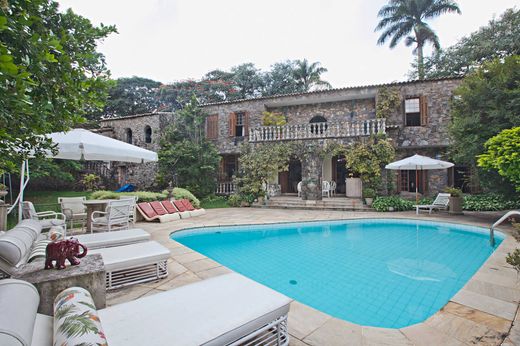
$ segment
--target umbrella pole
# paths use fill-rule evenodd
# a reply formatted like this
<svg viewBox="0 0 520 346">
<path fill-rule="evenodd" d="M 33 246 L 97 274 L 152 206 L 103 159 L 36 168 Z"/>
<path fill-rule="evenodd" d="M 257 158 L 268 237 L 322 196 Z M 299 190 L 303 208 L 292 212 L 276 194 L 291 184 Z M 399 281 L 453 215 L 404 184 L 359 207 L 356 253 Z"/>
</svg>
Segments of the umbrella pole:
<svg viewBox="0 0 520 346">
<path fill-rule="evenodd" d="M 418 204 L 418 170 L 416 165 L 416 178 L 415 176 L 416 180 L 415 188 L 416 192 L 416 204 Z"/>
</svg>

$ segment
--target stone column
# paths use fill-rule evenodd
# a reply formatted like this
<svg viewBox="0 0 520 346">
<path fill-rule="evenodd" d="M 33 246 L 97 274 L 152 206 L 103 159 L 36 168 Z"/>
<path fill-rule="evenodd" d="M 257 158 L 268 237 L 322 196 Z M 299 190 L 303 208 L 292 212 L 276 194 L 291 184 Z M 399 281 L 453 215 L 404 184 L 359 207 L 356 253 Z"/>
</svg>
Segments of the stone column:
<svg viewBox="0 0 520 346">
<path fill-rule="evenodd" d="M 301 159 L 302 167 L 302 200 L 322 200 L 322 190 L 321 185 L 322 169 L 323 159 L 317 154 L 313 153 L 309 153 Z"/>
<path fill-rule="evenodd" d="M 1 200 L 0 201 L 0 231 L 7 231 L 7 210 L 9 206 L 10 205 L 6 204 Z"/>
</svg>

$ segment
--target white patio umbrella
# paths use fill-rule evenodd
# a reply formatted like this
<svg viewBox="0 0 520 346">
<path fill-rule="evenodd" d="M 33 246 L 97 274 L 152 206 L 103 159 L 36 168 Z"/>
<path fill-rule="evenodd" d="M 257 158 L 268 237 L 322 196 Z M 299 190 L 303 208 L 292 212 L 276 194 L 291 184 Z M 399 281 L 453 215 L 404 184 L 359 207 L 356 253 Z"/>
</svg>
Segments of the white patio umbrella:
<svg viewBox="0 0 520 346">
<path fill-rule="evenodd" d="M 141 163 L 147 162 L 158 161 L 157 153 L 108 137 L 94 133 L 84 129 L 73 129 L 66 132 L 57 132 L 47 135 L 57 146 L 57 153 L 47 152 L 46 156 L 50 158 L 73 160 L 102 161 L 115 161 Z M 28 162 L 27 160 L 22 163 L 20 182 L 20 193 L 9 212 L 18 204 L 19 210 L 19 218 L 21 218 L 22 210 L 23 192 L 29 180 L 29 173 Z"/>
<path fill-rule="evenodd" d="M 422 170 L 446 169 L 454 166 L 454 164 L 449 162 L 435 159 L 420 155 L 416 154 L 412 156 L 401 160 L 393 162 L 385 166 L 386 169 L 395 170 L 416 170 L 416 182 L 415 186 L 416 192 L 416 204 L 418 201 L 418 176 L 417 171 Z"/>
</svg>

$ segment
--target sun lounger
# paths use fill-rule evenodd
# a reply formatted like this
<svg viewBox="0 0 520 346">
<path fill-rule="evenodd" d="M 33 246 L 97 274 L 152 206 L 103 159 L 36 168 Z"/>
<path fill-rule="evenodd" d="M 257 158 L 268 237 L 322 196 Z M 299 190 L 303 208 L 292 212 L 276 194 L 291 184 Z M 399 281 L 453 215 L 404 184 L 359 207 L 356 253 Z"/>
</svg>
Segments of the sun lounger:
<svg viewBox="0 0 520 346">
<path fill-rule="evenodd" d="M 173 203 L 175 206 L 181 213 L 188 214 L 189 216 L 190 217 L 202 215 L 202 213 L 197 212 L 194 208 L 193 212 L 189 210 L 183 202 L 183 200 L 174 200 Z M 183 218 L 185 217 L 183 216 L 182 216 Z"/>
<path fill-rule="evenodd" d="M 429 214 L 431 214 L 432 210 L 436 209 L 437 210 L 447 210 L 448 208 L 450 194 L 448 193 L 439 193 L 432 204 L 426 205 L 413 205 L 416 209 L 416 214 L 418 214 L 421 209 L 429 210 Z"/>
<path fill-rule="evenodd" d="M 187 211 L 179 211 L 176 207 L 171 201 L 167 200 L 161 202 L 165 208 L 169 213 L 176 213 L 183 219 L 190 218 L 191 216 L 191 214 Z"/>
<path fill-rule="evenodd" d="M 28 345 L 49 346 L 53 344 L 107 344 L 112 346 L 157 345 L 283 345 L 288 345 L 287 317 L 291 300 L 285 296 L 238 274 L 234 273 L 220 276 L 96 311 L 90 294 L 85 289 L 76 287 L 67 289 L 59 294 L 55 301 L 55 317 L 36 314 L 39 298 L 38 293 L 32 284 L 22 281 L 9 279 L 0 281 L 0 296 L 6 297 L 0 301 L 0 345 Z M 83 334 L 68 335 L 64 323 L 70 325 L 81 322 L 81 318 L 86 315 L 90 316 L 90 328 Z"/>
<path fill-rule="evenodd" d="M 142 229 L 137 228 L 133 229 L 94 234 L 86 234 L 74 236 L 78 241 L 84 245 L 90 250 L 113 247 L 118 246 L 122 246 L 137 243 L 145 242 L 150 240 L 150 234 Z"/>
<path fill-rule="evenodd" d="M 163 278 L 168 276 L 167 261 L 170 256 L 169 249 L 154 241 L 148 241 L 139 243 L 108 248 L 96 249 L 88 252 L 88 254 L 100 254 L 102 255 L 106 273 L 106 285 L 107 289 L 114 289 L 126 286 L 159 279 Z"/>
<path fill-rule="evenodd" d="M 100 253 L 104 261 L 106 273 L 106 287 L 111 289 L 163 278 L 168 276 L 167 261 L 170 256 L 170 250 L 154 241 L 143 241 L 138 243 L 99 249 L 89 249 L 88 254 Z M 45 238 L 41 238 L 41 225 L 31 220 L 24 220 L 13 229 L 0 236 L 0 277 L 16 276 L 27 262 L 33 251 L 45 251 L 46 242 Z M 90 240 L 92 244 L 100 246 L 100 241 L 91 240 L 98 236 L 105 240 L 105 244 L 113 244 L 134 240 L 143 240 L 144 235 L 142 229 L 134 232 L 133 236 L 123 237 L 125 231 L 121 231 L 92 235 L 82 239 Z M 115 235 L 112 233 L 120 233 Z"/>
<path fill-rule="evenodd" d="M 161 204 L 160 202 L 155 202 L 162 206 L 160 208 L 155 204 L 157 211 L 162 209 L 161 214 L 158 214 L 156 210 L 152 207 L 151 203 L 143 202 L 138 204 L 137 203 L 137 208 L 142 217 L 147 221 L 153 221 L 157 220 L 160 222 L 167 222 L 180 219 L 182 217 L 178 213 L 174 213 L 170 214 L 166 210 Z"/>
<path fill-rule="evenodd" d="M 205 209 L 201 208 L 195 208 L 188 199 L 185 199 L 181 200 L 181 202 L 190 213 L 193 216 L 198 216 L 203 215 L 206 213 Z"/>
</svg>

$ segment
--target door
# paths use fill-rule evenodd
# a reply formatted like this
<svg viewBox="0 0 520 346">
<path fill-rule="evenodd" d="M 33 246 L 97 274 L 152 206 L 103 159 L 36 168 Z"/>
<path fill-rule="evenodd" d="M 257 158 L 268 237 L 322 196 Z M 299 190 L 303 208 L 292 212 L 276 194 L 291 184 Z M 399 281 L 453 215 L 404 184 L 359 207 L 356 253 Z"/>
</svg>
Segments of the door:
<svg viewBox="0 0 520 346">
<path fill-rule="evenodd" d="M 281 191 L 281 193 L 288 193 L 289 191 L 289 172 L 287 171 L 283 172 L 279 172 L 278 179 L 280 185 Z"/>
</svg>

